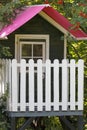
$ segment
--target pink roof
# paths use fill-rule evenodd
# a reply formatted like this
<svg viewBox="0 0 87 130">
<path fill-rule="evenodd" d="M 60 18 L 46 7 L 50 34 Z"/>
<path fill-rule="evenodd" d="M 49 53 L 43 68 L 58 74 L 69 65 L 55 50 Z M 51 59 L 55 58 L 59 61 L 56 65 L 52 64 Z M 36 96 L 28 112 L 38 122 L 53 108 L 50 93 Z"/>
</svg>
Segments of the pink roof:
<svg viewBox="0 0 87 130">
<path fill-rule="evenodd" d="M 70 33 L 74 37 L 78 39 L 87 39 L 87 34 L 81 30 L 80 29 L 76 30 L 69 30 L 69 27 L 71 27 L 71 23 L 62 15 L 57 11 L 48 5 L 35 5 L 33 6 L 27 7 L 19 14 L 18 15 L 13 21 L 10 25 L 4 27 L 0 32 L 0 38 L 3 38 L 7 36 L 20 27 L 31 19 L 36 15 L 40 13 L 40 11 L 43 11 L 44 12 L 50 17 L 57 23 Z"/>
<path fill-rule="evenodd" d="M 35 6 L 27 7 L 23 10 L 25 11 L 23 11 L 19 14 L 18 15 L 13 21 L 11 24 L 3 28 L 0 32 L 0 38 L 6 37 L 7 36 L 20 27 L 31 19 L 42 10 L 44 10 L 42 9 L 46 6 L 42 5 L 40 6 Z"/>
</svg>

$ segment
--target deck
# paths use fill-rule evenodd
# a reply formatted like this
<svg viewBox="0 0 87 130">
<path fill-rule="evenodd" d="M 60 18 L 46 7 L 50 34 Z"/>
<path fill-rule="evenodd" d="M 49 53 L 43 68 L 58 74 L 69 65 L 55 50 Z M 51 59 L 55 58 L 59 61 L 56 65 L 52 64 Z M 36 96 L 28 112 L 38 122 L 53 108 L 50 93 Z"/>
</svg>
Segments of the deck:
<svg viewBox="0 0 87 130">
<path fill-rule="evenodd" d="M 8 91 L 7 110 L 11 116 L 22 116 L 29 116 L 27 115 L 33 116 L 37 116 L 62 115 L 71 115 L 69 114 L 76 115 L 81 115 L 83 110 L 83 100 L 84 80 L 84 64 L 83 60 L 79 60 L 76 64 L 75 60 L 70 60 L 70 63 L 67 59 L 63 59 L 61 63 L 60 64 L 58 60 L 54 60 L 52 64 L 50 60 L 46 60 L 45 64 L 44 62 L 43 64 L 42 60 L 38 60 L 35 64 L 33 60 L 29 60 L 28 64 L 23 58 L 18 64 L 16 59 L 12 59 L 14 60 L 0 60 L 0 95 L 1 95 L 5 92 L 6 88 L 7 85 L 9 87 Z"/>
</svg>

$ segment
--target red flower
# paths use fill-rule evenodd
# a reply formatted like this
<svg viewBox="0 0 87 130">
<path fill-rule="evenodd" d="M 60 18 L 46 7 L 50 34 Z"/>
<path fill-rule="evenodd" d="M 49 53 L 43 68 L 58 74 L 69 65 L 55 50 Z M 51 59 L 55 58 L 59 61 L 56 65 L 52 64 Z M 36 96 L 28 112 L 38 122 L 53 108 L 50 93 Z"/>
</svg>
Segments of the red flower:
<svg viewBox="0 0 87 130">
<path fill-rule="evenodd" d="M 45 4 L 49 4 L 49 1 L 47 0 L 45 0 L 44 4 L 45 2 Z"/>
<path fill-rule="evenodd" d="M 87 4 L 83 3 L 78 3 L 79 6 L 87 6 Z"/>
<path fill-rule="evenodd" d="M 82 12 L 80 12 L 79 15 L 84 18 L 87 18 L 87 14 Z"/>
<path fill-rule="evenodd" d="M 63 4 L 63 0 L 58 0 L 57 4 L 61 4 L 59 5 Z"/>
<path fill-rule="evenodd" d="M 80 28 L 80 22 L 78 22 L 77 21 L 76 26 L 77 29 Z"/>
</svg>

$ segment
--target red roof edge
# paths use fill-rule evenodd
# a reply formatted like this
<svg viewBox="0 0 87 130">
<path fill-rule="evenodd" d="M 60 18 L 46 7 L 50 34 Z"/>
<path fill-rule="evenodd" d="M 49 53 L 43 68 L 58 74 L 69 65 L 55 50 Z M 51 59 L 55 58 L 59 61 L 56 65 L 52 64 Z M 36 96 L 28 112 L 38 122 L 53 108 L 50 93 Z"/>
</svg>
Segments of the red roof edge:
<svg viewBox="0 0 87 130">
<path fill-rule="evenodd" d="M 60 25 L 66 30 L 75 38 L 78 40 L 87 40 L 87 34 L 79 28 L 77 29 L 70 29 L 72 25 L 68 19 L 66 18 L 56 10 L 54 8 L 50 7 L 47 7 L 43 9 L 44 12 L 54 20 L 56 21 L 54 22 L 56 22 Z"/>
<path fill-rule="evenodd" d="M 0 38 L 6 37 L 7 36 L 17 29 L 30 20 L 36 15 L 40 13 L 40 11 L 43 11 L 44 12 L 50 17 L 57 23 L 62 27 L 68 32 L 75 38 L 78 40 L 87 40 L 87 34 L 83 31 L 80 29 L 74 30 L 70 30 L 71 25 L 72 25 L 67 18 L 66 18 L 58 12 L 58 11 L 51 7 L 47 4 L 48 5 L 44 4 L 46 5 L 42 4 L 44 5 L 35 5 L 27 7 L 26 8 L 26 9 L 19 14 L 16 18 L 17 19 L 15 19 L 12 21 L 14 22 L 9 25 L 3 28 L 0 32 Z"/>
</svg>

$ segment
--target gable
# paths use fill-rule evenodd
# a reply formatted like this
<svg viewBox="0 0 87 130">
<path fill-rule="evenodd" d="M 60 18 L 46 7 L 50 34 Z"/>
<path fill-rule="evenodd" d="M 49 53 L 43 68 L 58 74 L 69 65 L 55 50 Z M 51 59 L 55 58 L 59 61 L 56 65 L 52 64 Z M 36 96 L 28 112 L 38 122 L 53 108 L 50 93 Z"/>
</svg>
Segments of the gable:
<svg viewBox="0 0 87 130">
<path fill-rule="evenodd" d="M 87 39 L 87 34 L 80 29 L 74 30 L 69 30 L 69 28 L 71 25 L 69 21 L 62 15 L 57 11 L 51 7 L 47 5 L 36 5 L 28 7 L 27 7 L 19 14 L 18 15 L 13 21 L 10 25 L 4 27 L 0 32 L 0 38 L 3 38 L 7 36 L 17 29 L 22 26 L 27 22 L 37 15 L 38 14 L 42 15 L 46 20 L 48 20 L 49 23 L 51 20 L 51 25 L 52 23 L 55 27 L 56 25 L 56 28 L 61 30 L 64 34 L 66 34 L 70 33 L 71 35 L 72 36 L 78 40 L 82 40 Z M 44 16 L 41 12 L 41 11 L 44 12 Z M 48 15 L 48 17 L 49 18 L 45 17 L 45 13 L 47 17 Z"/>
<path fill-rule="evenodd" d="M 14 43 L 17 43 L 18 44 L 18 42 L 15 42 L 15 35 L 39 35 L 39 37 L 41 37 L 41 35 L 49 35 L 49 41 L 50 43 L 49 43 L 49 57 L 51 59 L 52 62 L 54 59 L 59 59 L 61 61 L 61 59 L 63 59 L 64 56 L 66 56 L 64 55 L 64 39 L 62 38 L 65 35 L 59 30 L 56 28 L 53 25 L 48 22 L 38 14 L 34 17 L 32 19 L 9 35 L 8 35 L 8 40 L 5 41 L 5 42 L 4 42 L 4 40 L 1 41 L 2 44 L 6 46 L 9 46 L 11 48 L 12 54 L 13 55 L 12 57 L 14 58 L 15 56 L 14 54 L 15 54 L 15 44 Z M 32 39 L 33 41 L 36 41 Z M 44 39 L 43 39 L 43 42 L 44 42 Z M 5 44 L 3 44 L 3 43 L 5 43 Z M 3 43 L 2 42 L 3 41 Z M 28 40 L 29 41 L 29 40 Z M 42 41 L 42 40 L 41 41 Z"/>
<path fill-rule="evenodd" d="M 69 34 L 73 37 L 78 40 L 83 40 L 87 39 L 87 34 L 84 32 L 79 28 L 75 30 L 76 29 L 72 29 L 72 31 L 70 28 L 72 25 L 67 18 L 66 18 L 62 15 L 56 10 L 51 7 L 47 7 L 46 9 L 45 7 L 42 11 L 45 13 L 41 15 L 43 16 L 46 15 L 46 17 L 49 17 L 46 19 L 50 20 L 48 21 L 54 23 L 54 27 L 55 26 L 60 29 L 63 33 L 67 35 L 68 34 Z"/>
</svg>

